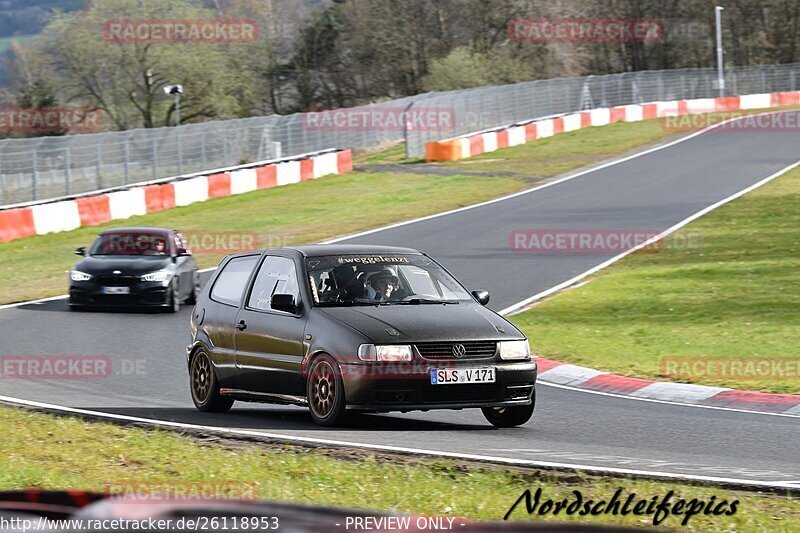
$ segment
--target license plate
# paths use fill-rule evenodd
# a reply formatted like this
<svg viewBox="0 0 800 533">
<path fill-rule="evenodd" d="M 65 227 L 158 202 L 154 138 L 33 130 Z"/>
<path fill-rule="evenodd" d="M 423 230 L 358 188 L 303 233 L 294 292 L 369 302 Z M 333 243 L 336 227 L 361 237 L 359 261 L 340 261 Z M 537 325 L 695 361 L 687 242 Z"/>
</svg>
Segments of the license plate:
<svg viewBox="0 0 800 533">
<path fill-rule="evenodd" d="M 126 294 L 130 294 L 130 287 L 102 287 L 102 293 L 105 294 L 113 295 Z"/>
<path fill-rule="evenodd" d="M 495 383 L 495 369 L 491 367 L 485 368 L 430 369 L 430 378 L 431 384 L 436 385 L 472 383 Z"/>
</svg>

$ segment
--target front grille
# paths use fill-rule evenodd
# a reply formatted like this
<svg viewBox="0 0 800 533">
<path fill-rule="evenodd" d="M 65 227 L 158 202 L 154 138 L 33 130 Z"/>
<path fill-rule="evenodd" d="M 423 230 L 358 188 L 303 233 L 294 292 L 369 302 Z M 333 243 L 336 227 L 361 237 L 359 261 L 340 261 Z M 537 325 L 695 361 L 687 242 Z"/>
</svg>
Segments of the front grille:
<svg viewBox="0 0 800 533">
<path fill-rule="evenodd" d="M 107 275 L 101 275 L 96 277 L 96 281 L 98 285 L 107 286 L 133 286 L 139 282 L 138 276 Z"/>
<path fill-rule="evenodd" d="M 421 401 L 424 403 L 464 403 L 482 401 L 492 401 L 496 396 L 498 391 L 501 387 L 496 384 L 452 384 L 450 385 L 427 385 L 423 386 L 420 392 Z"/>
<path fill-rule="evenodd" d="M 426 359 L 437 360 L 447 359 L 450 360 L 487 358 L 494 357 L 497 349 L 497 341 L 464 341 L 462 342 L 437 342 L 417 343 L 416 347 L 421 356 Z M 456 358 L 453 353 L 453 346 L 457 344 L 462 344 L 465 349 L 465 355 L 460 358 Z"/>
</svg>

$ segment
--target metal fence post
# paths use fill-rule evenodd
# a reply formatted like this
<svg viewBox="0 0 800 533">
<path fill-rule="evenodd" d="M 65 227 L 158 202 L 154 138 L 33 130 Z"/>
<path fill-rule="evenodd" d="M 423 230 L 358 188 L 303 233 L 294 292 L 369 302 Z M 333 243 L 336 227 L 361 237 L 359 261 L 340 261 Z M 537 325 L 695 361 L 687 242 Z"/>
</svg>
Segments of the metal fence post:
<svg viewBox="0 0 800 533">
<path fill-rule="evenodd" d="M 39 143 L 36 143 L 33 149 L 33 172 L 32 195 L 32 200 L 37 200 L 38 198 L 37 192 L 38 184 L 38 149 Z"/>
<path fill-rule="evenodd" d="M 181 175 L 183 174 L 182 147 L 181 138 L 180 130 L 181 131 L 180 125 L 174 129 L 176 129 L 177 158 L 178 162 L 178 174 Z"/>
<path fill-rule="evenodd" d="M 71 187 L 70 187 L 72 176 L 71 163 L 70 144 L 68 143 L 65 148 L 65 189 L 66 195 L 69 195 Z"/>
<path fill-rule="evenodd" d="M 95 164 L 96 174 L 96 182 L 98 189 L 102 189 L 102 176 L 101 161 L 102 157 L 101 152 L 101 144 L 97 144 L 95 148 L 96 156 Z"/>
<path fill-rule="evenodd" d="M 153 179 L 158 179 L 158 147 L 156 138 L 152 138 L 152 175 Z"/>
<path fill-rule="evenodd" d="M 124 178 L 126 186 L 130 181 L 130 140 L 126 139 L 124 143 Z"/>
</svg>

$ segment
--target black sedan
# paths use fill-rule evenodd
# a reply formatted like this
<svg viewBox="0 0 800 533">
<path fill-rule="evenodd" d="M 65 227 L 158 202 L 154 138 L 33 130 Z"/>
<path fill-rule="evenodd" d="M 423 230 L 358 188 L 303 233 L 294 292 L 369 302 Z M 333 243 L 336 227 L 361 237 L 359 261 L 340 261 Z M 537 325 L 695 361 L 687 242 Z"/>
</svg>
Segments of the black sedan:
<svg viewBox="0 0 800 533">
<path fill-rule="evenodd" d="M 537 366 L 531 358 L 528 341 L 514 325 L 484 306 L 490 297 L 486 291 L 468 292 L 451 274 L 425 254 L 406 248 L 341 245 L 314 245 L 239 253 L 225 258 L 202 292 L 191 318 L 192 344 L 186 349 L 192 399 L 200 411 L 226 412 L 236 400 L 307 405 L 314 420 L 325 427 L 340 423 L 348 410 L 372 412 L 480 408 L 489 422 L 502 428 L 526 423 L 534 412 Z"/>
<path fill-rule="evenodd" d="M 140 307 L 159 308 L 169 312 L 177 312 L 182 302 L 194 304 L 200 292 L 200 278 L 195 259 L 187 248 L 186 241 L 177 230 L 152 227 L 126 227 L 106 230 L 99 235 L 88 250 L 84 247 L 78 248 L 75 253 L 84 257 L 70 270 L 69 307 L 74 310 L 97 307 Z"/>
</svg>

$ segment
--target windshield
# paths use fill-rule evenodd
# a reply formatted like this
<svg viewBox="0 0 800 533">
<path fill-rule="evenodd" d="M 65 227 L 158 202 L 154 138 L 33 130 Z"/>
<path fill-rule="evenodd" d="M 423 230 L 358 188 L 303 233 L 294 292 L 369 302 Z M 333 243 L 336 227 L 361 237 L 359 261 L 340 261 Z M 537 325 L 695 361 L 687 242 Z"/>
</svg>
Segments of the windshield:
<svg viewBox="0 0 800 533">
<path fill-rule="evenodd" d="M 161 233 L 131 232 L 102 233 L 93 243 L 89 251 L 89 255 L 130 255 L 153 256 L 164 256 L 170 254 L 170 246 L 168 235 Z"/>
<path fill-rule="evenodd" d="M 305 260 L 315 306 L 375 305 L 403 305 L 455 303 L 473 300 L 461 284 L 433 260 L 421 254 L 408 254 L 390 255 L 368 254 L 310 257 Z"/>
</svg>

